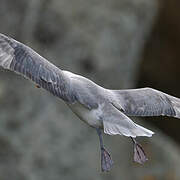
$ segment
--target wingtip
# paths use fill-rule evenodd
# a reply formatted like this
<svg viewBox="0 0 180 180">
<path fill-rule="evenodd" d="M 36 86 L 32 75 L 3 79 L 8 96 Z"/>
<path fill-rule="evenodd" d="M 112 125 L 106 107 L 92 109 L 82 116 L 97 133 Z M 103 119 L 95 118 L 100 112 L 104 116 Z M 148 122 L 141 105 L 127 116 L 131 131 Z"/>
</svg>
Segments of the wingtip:
<svg viewBox="0 0 180 180">
<path fill-rule="evenodd" d="M 0 34 L 0 66 L 1 66 L 6 69 L 10 69 L 10 65 L 12 61 L 14 52 L 14 48 L 12 46 L 13 42 L 12 39 L 1 33 Z"/>
<path fill-rule="evenodd" d="M 9 36 L 4 34 L 0 33 L 0 39 L 3 40 L 7 41 L 11 38 Z"/>
<path fill-rule="evenodd" d="M 7 35 L 0 33 L 0 43 L 6 42 L 7 43 L 12 47 L 14 47 L 15 43 L 14 44 L 15 40 L 8 35 Z"/>
</svg>

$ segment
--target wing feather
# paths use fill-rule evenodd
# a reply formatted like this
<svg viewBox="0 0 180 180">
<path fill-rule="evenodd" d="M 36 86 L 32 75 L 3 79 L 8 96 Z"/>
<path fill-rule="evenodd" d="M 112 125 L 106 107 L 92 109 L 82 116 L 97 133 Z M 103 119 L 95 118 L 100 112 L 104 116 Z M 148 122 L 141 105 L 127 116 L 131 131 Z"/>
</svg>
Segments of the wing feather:
<svg viewBox="0 0 180 180">
<path fill-rule="evenodd" d="M 68 103 L 72 103 L 79 102 L 87 108 L 90 109 L 97 108 L 97 104 L 94 99 L 92 94 L 86 86 L 86 85 L 90 80 L 78 75 L 76 75 L 70 72 L 61 70 L 41 56 L 33 50 L 27 46 L 13 39 L 2 34 L 0 34 L 0 66 L 4 68 L 15 72 L 34 82 L 40 87 L 45 89 L 54 95 L 62 99 Z M 79 83 L 69 76 L 69 74 L 80 77 L 80 79 L 86 79 L 86 81 Z"/>
<path fill-rule="evenodd" d="M 162 115 L 175 117 L 180 118 L 180 99 L 169 95 L 160 91 L 150 88 L 142 88 L 138 89 L 120 90 L 111 90 L 111 100 L 114 106 L 125 113 L 126 115 L 133 116 L 158 116 Z"/>
<path fill-rule="evenodd" d="M 15 72 L 24 76 L 24 77 L 29 79 L 33 81 L 39 86 L 47 90 L 53 94 L 54 95 L 59 97 L 68 102 L 74 102 L 75 100 L 71 86 L 70 79 L 63 73 L 64 72 L 49 62 L 44 58 L 42 57 L 30 48 L 19 42 L 13 39 L 2 34 L 0 34 L 0 66 L 4 68 Z"/>
</svg>

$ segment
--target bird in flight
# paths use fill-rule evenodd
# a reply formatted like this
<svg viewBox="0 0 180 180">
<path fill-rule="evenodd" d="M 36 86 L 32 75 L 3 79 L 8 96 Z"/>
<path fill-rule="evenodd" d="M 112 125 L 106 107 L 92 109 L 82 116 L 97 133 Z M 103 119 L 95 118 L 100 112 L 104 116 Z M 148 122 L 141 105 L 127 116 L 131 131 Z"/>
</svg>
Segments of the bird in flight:
<svg viewBox="0 0 180 180">
<path fill-rule="evenodd" d="M 77 116 L 83 121 L 96 130 L 99 137 L 101 157 L 101 171 L 108 171 L 112 168 L 113 162 L 109 152 L 104 147 L 102 136 L 102 130 L 105 134 L 114 135 L 122 135 L 131 138 L 134 150 L 134 161 L 143 164 L 147 159 L 145 153 L 141 145 L 134 139 L 138 136 L 145 136 L 150 137 L 155 133 L 133 122 L 128 116 L 161 116 L 159 115 L 170 116 L 180 118 L 180 99 L 151 88 L 145 88 L 121 90 L 116 90 L 106 89 L 96 84 L 90 80 L 82 76 L 67 71 L 61 70 L 41 56 L 29 47 L 13 39 L 2 34 L 0 34 L 0 66 L 5 69 L 15 72 L 34 82 L 37 86 L 45 89 L 54 95 L 62 99 Z"/>
</svg>

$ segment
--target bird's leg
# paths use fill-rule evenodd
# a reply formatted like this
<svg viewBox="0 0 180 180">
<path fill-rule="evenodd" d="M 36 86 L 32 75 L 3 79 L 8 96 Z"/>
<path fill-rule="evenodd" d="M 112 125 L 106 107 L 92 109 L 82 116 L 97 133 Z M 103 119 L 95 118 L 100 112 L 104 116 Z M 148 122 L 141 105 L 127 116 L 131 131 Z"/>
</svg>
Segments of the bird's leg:
<svg viewBox="0 0 180 180">
<path fill-rule="evenodd" d="M 138 141 L 134 140 L 136 139 L 131 137 L 132 143 L 133 141 L 134 155 L 134 161 L 141 164 L 145 163 L 148 159 L 146 156 L 145 152 L 140 144 L 136 142 Z"/>
<path fill-rule="evenodd" d="M 103 172 L 106 171 L 110 171 L 111 167 L 112 169 L 113 162 L 111 158 L 110 154 L 104 147 L 102 138 L 102 134 L 100 129 L 96 129 L 99 137 L 100 142 L 101 154 L 101 169 Z"/>
</svg>

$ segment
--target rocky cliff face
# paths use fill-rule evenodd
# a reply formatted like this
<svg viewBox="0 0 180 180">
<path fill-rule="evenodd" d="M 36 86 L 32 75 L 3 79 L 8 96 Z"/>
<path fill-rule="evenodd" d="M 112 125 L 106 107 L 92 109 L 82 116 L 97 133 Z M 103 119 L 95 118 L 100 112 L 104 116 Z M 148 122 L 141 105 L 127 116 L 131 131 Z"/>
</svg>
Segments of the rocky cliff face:
<svg viewBox="0 0 180 180">
<path fill-rule="evenodd" d="M 117 136 L 111 137 L 105 135 L 105 143 L 107 148 L 112 152 L 112 156 L 115 162 L 113 170 L 107 174 L 100 173 L 100 162 L 98 138 L 94 130 L 84 124 L 67 108 L 63 102 L 41 89 L 36 89 L 33 85 L 22 78 L 12 73 L 1 70 L 0 75 L 0 178 L 4 180 L 14 179 L 33 180 L 45 180 L 94 179 L 127 179 L 125 180 L 140 179 L 179 179 L 178 168 L 180 163 L 179 152 L 178 148 L 164 135 L 155 130 L 157 133 L 151 140 L 142 138 L 142 143 L 146 150 L 150 160 L 143 166 L 138 166 L 132 162 L 132 145 L 128 138 Z M 19 0 L 15 1 L 5 0 L 1 0 L 0 12 L 1 32 L 8 34 L 32 47 L 59 67 L 81 74 L 108 88 L 125 88 L 134 87 L 136 82 L 136 78 L 145 41 L 151 30 L 158 8 L 156 0 L 147 1 L 145 0 L 112 0 L 108 2 L 104 1 L 91 0 L 87 1 L 77 0 L 63 0 L 59 1 L 35 0 L 27 1 Z"/>
<path fill-rule="evenodd" d="M 160 7 L 159 15 L 153 28 L 152 32 L 147 40 L 144 51 L 141 63 L 140 64 L 141 71 L 139 74 L 139 78 L 138 85 L 141 86 L 147 86 L 147 85 L 166 92 L 177 97 L 180 97 L 180 87 L 179 83 L 180 69 L 179 70 L 180 63 L 179 59 L 180 59 L 179 43 L 180 39 L 179 35 L 180 33 L 180 27 L 179 20 L 180 14 L 179 9 L 180 1 L 176 0 L 172 1 L 164 0 L 161 4 L 161 9 Z M 154 118 L 150 121 L 155 124 L 170 136 L 180 142 L 179 130 L 180 122 L 178 119 L 170 118 L 166 118 L 165 124 L 161 122 L 161 118 Z"/>
</svg>

